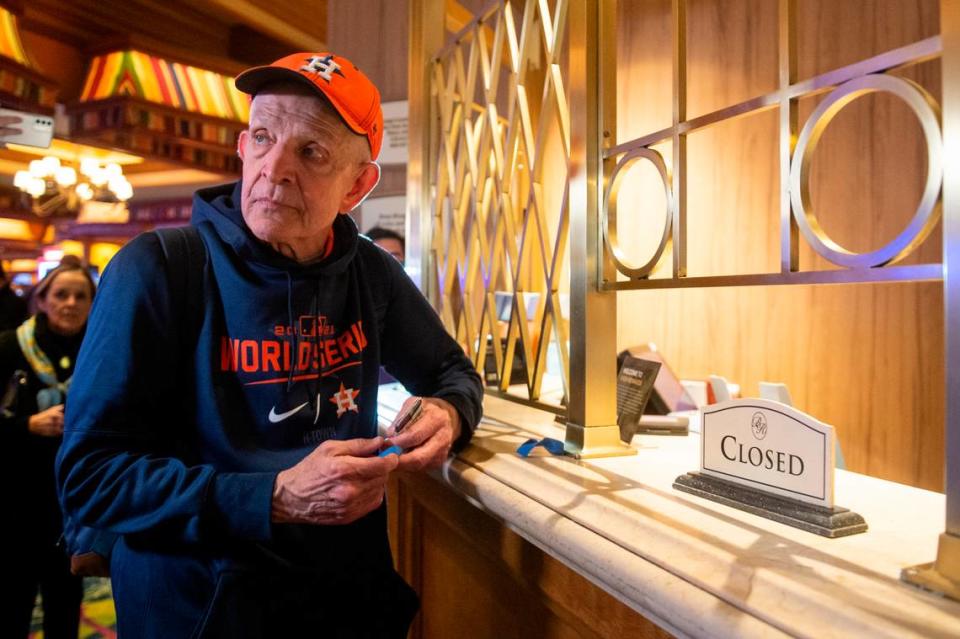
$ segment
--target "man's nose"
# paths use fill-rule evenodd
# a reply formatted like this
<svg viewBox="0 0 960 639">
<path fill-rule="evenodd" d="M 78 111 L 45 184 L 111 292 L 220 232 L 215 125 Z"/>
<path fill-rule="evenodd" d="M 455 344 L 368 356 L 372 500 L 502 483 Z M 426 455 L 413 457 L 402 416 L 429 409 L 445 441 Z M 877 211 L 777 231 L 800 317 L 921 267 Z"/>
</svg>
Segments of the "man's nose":
<svg viewBox="0 0 960 639">
<path fill-rule="evenodd" d="M 281 144 L 274 144 L 265 157 L 262 172 L 271 182 L 278 183 L 288 182 L 292 181 L 293 175 L 293 169 L 294 153 L 287 145 Z"/>
</svg>

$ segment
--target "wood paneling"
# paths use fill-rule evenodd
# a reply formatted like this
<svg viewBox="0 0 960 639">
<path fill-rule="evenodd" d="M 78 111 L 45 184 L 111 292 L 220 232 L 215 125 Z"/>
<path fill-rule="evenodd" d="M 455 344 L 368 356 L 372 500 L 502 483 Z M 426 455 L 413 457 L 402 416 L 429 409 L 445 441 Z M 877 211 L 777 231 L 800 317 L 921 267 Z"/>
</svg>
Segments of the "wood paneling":
<svg viewBox="0 0 960 639">
<path fill-rule="evenodd" d="M 319 51 L 325 49 L 324 40 L 327 24 L 327 0 L 207 0 L 199 4 L 208 15 L 219 17 L 226 15 L 250 28 L 254 28 L 279 42 L 287 43 L 287 53 L 291 53 L 290 49 L 306 51 Z"/>
<path fill-rule="evenodd" d="M 408 30 L 408 5 L 406 0 L 328 0 L 328 26 L 327 39 L 330 50 L 346 57 L 356 64 L 377 86 L 383 102 L 407 99 Z M 371 194 L 372 198 L 406 194 L 406 166 L 383 166 L 380 182 Z"/>
<path fill-rule="evenodd" d="M 329 0 L 327 40 L 330 50 L 347 57 L 359 67 L 378 87 L 383 101 L 405 100 L 407 95 L 408 31 L 408 13 L 406 0 Z"/>
<path fill-rule="evenodd" d="M 666 639 L 670 635 L 528 542 L 495 519 L 467 503 L 465 499 L 431 478 L 420 474 L 407 474 L 392 478 L 388 493 L 391 539 L 400 559 L 397 571 L 421 594 L 421 610 L 410 633 L 411 639 L 459 637 L 499 639 L 506 637 L 565 639 L 590 639 L 632 637 L 640 639 Z"/>
<path fill-rule="evenodd" d="M 936 490 L 943 490 L 944 394 L 942 287 L 937 283 L 910 283 L 694 290 L 619 293 L 619 347 L 654 341 L 680 376 L 694 379 L 717 373 L 741 384 L 746 395 L 756 395 L 759 380 L 787 382 L 797 407 L 835 426 L 850 470 Z M 777 150 L 777 113 L 775 109 L 701 131 L 689 136 L 689 269 L 691 275 L 776 271 L 779 263 L 779 162 Z M 897 234 L 916 208 L 925 174 L 925 149 L 914 116 L 893 97 L 872 95 L 852 103 L 827 129 L 812 168 L 813 203 L 827 232 L 848 249 L 862 251 L 879 247 Z M 764 0 L 693 0 L 689 5 L 690 116 L 705 112 L 776 89 L 777 3 Z M 934 1 L 798 0 L 799 75 L 802 79 L 938 33 L 938 3 Z M 670 125 L 670 0 L 618 4 L 618 141 L 626 140 Z M 656 232 L 663 219 L 660 183 L 639 171 L 627 207 L 620 208 L 629 232 L 640 239 Z M 910 77 L 939 97 L 939 61 L 933 61 L 897 74 Z M 940 259 L 939 228 L 909 262 L 932 262 Z M 801 241 L 802 269 L 832 268 Z M 800 126 L 818 101 L 810 98 L 800 104 Z"/>
</svg>

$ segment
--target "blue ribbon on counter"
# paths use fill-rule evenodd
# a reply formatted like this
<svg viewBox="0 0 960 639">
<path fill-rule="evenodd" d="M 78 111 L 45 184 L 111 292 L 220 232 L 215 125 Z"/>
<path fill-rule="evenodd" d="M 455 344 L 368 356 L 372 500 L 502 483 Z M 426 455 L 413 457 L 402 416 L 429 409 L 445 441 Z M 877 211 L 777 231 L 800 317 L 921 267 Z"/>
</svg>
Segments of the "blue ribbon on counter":
<svg viewBox="0 0 960 639">
<path fill-rule="evenodd" d="M 516 452 L 522 457 L 528 457 L 535 447 L 542 447 L 553 455 L 561 456 L 566 454 L 564 448 L 564 442 L 553 438 L 544 438 L 539 440 L 535 439 L 529 439 L 519 446 Z"/>
</svg>

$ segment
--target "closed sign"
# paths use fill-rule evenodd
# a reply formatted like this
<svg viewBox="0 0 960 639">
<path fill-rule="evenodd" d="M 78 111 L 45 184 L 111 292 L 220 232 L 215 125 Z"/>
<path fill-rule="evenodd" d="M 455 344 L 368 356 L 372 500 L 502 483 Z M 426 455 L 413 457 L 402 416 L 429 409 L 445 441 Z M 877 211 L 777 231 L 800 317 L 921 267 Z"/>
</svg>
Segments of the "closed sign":
<svg viewBox="0 0 960 639">
<path fill-rule="evenodd" d="M 800 411 L 780 403 L 761 399 L 737 399 L 706 407 L 702 411 L 701 473 L 757 489 L 829 508 L 833 506 L 834 428 Z"/>
</svg>

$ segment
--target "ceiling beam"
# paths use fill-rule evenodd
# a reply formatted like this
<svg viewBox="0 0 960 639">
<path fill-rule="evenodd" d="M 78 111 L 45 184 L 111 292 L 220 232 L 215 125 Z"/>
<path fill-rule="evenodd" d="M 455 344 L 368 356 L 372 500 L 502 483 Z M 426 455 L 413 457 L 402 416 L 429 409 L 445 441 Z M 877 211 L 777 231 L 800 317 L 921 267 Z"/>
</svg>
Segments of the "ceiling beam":
<svg viewBox="0 0 960 639">
<path fill-rule="evenodd" d="M 246 66 L 268 64 L 291 53 L 291 45 L 276 39 L 257 30 L 251 28 L 245 24 L 236 24 L 230 30 L 229 35 L 228 54 L 232 59 L 242 61 Z"/>
<path fill-rule="evenodd" d="M 327 48 L 324 39 L 300 29 L 249 0 L 208 0 L 207 4 L 249 26 L 270 36 L 304 51 L 323 51 Z"/>
</svg>

